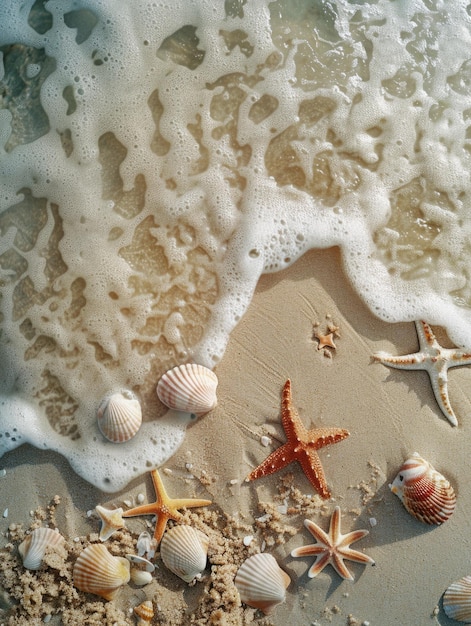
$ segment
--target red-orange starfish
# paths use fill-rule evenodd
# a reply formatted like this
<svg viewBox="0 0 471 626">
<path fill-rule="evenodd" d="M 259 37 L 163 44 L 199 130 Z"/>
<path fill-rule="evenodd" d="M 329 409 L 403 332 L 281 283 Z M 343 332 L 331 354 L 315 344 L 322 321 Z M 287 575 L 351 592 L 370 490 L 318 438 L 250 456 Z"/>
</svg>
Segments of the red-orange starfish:
<svg viewBox="0 0 471 626">
<path fill-rule="evenodd" d="M 171 519 L 178 522 L 182 516 L 177 509 L 206 506 L 212 503 L 208 500 L 188 499 L 173 499 L 168 496 L 157 470 L 152 470 L 151 475 L 157 499 L 155 502 L 135 507 L 122 514 L 122 518 L 132 517 L 142 515 L 157 515 L 157 520 L 154 535 L 155 540 L 159 543 L 163 535 L 168 520 Z"/>
<path fill-rule="evenodd" d="M 307 430 L 301 421 L 297 412 L 292 405 L 291 390 L 291 383 L 288 378 L 284 386 L 282 396 L 282 424 L 288 441 L 273 452 L 256 468 L 247 476 L 246 481 L 250 481 L 277 472 L 294 461 L 298 461 L 308 479 L 323 499 L 327 499 L 331 495 L 327 485 L 323 469 L 317 451 L 324 446 L 338 442 L 349 436 L 349 431 L 338 428 L 322 428 Z"/>
</svg>

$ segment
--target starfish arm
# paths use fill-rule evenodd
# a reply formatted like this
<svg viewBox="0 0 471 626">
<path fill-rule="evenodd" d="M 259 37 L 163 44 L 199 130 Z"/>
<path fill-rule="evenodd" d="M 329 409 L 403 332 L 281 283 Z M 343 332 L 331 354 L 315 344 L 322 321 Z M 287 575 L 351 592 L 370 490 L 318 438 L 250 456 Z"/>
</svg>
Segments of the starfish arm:
<svg viewBox="0 0 471 626">
<path fill-rule="evenodd" d="M 319 574 L 331 561 L 331 556 L 329 552 L 325 552 L 321 557 L 317 557 L 315 561 L 308 571 L 308 577 L 313 578 Z"/>
<path fill-rule="evenodd" d="M 453 367 L 461 366 L 466 365 L 471 365 L 471 354 L 458 349 L 454 349 L 449 351 L 451 352 L 448 358 L 448 367 L 452 368 Z"/>
<path fill-rule="evenodd" d="M 159 473 L 157 469 L 151 471 L 151 478 L 153 483 L 154 489 L 156 496 L 156 500 L 159 502 L 163 502 L 168 500 L 169 498 L 166 491 L 162 481 Z"/>
<path fill-rule="evenodd" d="M 425 363 L 425 356 L 421 353 L 415 353 L 402 356 L 392 356 L 385 352 L 378 352 L 373 355 L 373 360 L 382 364 L 396 369 L 415 370 L 420 370 L 427 369 Z"/>
<path fill-rule="evenodd" d="M 318 541 L 321 546 L 326 547 L 331 547 L 332 543 L 331 539 L 328 533 L 327 533 L 315 523 L 308 519 L 304 519 L 304 525 L 314 538 Z"/>
<path fill-rule="evenodd" d="M 283 428 L 288 441 L 295 441 L 301 438 L 305 434 L 306 430 L 300 419 L 296 410 L 292 404 L 291 382 L 289 378 L 285 383 L 282 393 L 282 401 L 281 405 L 282 409 L 281 414 L 281 419 Z"/>
<path fill-rule="evenodd" d="M 122 515 L 123 518 L 132 517 L 143 515 L 157 515 L 160 510 L 160 506 L 155 502 L 141 505 L 125 511 Z"/>
<path fill-rule="evenodd" d="M 364 564 L 369 564 L 374 565 L 375 561 L 367 555 L 359 551 L 347 548 L 340 550 L 342 557 L 352 561 Z"/>
<path fill-rule="evenodd" d="M 436 350 L 440 350 L 440 347 L 430 326 L 427 322 L 420 320 L 416 320 L 415 323 L 417 333 L 419 342 L 419 352 L 428 352 L 431 348 Z"/>
<path fill-rule="evenodd" d="M 446 370 L 446 366 L 444 363 L 439 371 L 435 370 L 428 370 L 429 377 L 431 382 L 432 389 L 436 400 L 442 412 L 448 420 L 453 426 L 457 426 L 458 422 L 455 414 L 451 406 L 448 393 L 448 383 Z"/>
<path fill-rule="evenodd" d="M 269 475 L 278 471 L 290 463 L 294 460 L 292 446 L 293 445 L 287 443 L 272 452 L 266 459 L 247 476 L 246 481 L 251 481 L 261 477 Z"/>
<path fill-rule="evenodd" d="M 324 500 L 330 497 L 331 493 L 328 487 L 323 469 L 318 455 L 315 449 L 305 449 L 302 454 L 298 453 L 297 458 L 306 476 L 314 488 Z"/>
<path fill-rule="evenodd" d="M 157 518 L 156 525 L 154 531 L 154 537 L 158 546 L 162 538 L 166 528 L 167 523 L 170 517 L 169 515 L 163 514 L 159 514 Z"/>
<path fill-rule="evenodd" d="M 338 544 L 342 537 L 341 530 L 341 510 L 339 506 L 336 506 L 331 517 L 329 529 L 329 536 L 331 541 L 333 545 L 338 545 Z"/>
<path fill-rule="evenodd" d="M 310 545 L 302 546 L 295 549 L 291 551 L 291 556 L 296 558 L 301 557 L 312 556 L 316 556 L 322 554 L 326 551 L 326 546 L 319 544 L 312 544 Z"/>
<path fill-rule="evenodd" d="M 169 504 L 175 509 L 188 508 L 192 508 L 206 506 L 212 504 L 212 501 L 201 499 L 169 499 Z"/>
<path fill-rule="evenodd" d="M 353 581 L 354 577 L 346 566 L 341 555 L 334 553 L 331 560 L 332 565 L 336 571 L 342 578 Z"/>
<path fill-rule="evenodd" d="M 325 428 L 313 429 L 307 432 L 306 438 L 310 445 L 311 445 L 317 450 L 324 447 L 341 441 L 350 435 L 349 431 L 345 429 L 331 427 Z"/>
</svg>

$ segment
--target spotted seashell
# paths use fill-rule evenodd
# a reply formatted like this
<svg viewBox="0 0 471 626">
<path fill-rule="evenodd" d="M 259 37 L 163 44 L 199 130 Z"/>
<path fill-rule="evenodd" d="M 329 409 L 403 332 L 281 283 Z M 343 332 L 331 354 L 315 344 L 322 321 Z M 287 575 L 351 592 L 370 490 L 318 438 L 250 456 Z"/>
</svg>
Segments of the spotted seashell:
<svg viewBox="0 0 471 626">
<path fill-rule="evenodd" d="M 466 623 L 471 623 L 471 576 L 465 576 L 449 586 L 445 592 L 443 598 L 443 605 L 446 615 L 452 619 Z"/>
<path fill-rule="evenodd" d="M 145 626 L 149 624 L 152 620 L 154 613 L 152 602 L 147 600 L 142 603 L 134 608 L 134 613 L 138 618 L 137 626 Z"/>
<path fill-rule="evenodd" d="M 103 399 L 97 412 L 98 425 L 103 435 L 110 441 L 117 443 L 125 442 L 134 437 L 141 425 L 142 421 L 142 415 L 140 403 L 131 391 L 123 390 L 109 395 Z"/>
<path fill-rule="evenodd" d="M 24 567 L 30 570 L 38 570 L 41 566 L 47 548 L 53 549 L 64 545 L 65 539 L 58 531 L 48 528 L 41 527 L 32 531 L 19 546 L 18 549 L 22 559 Z"/>
<path fill-rule="evenodd" d="M 101 596 L 108 600 L 112 600 L 118 589 L 130 581 L 130 562 L 125 558 L 112 556 L 103 544 L 91 544 L 81 552 L 73 568 L 73 583 L 79 590 Z"/>
<path fill-rule="evenodd" d="M 217 405 L 216 391 L 218 380 L 216 375 L 206 367 L 196 364 L 186 364 L 175 367 L 164 374 L 157 385 L 157 394 L 162 403 L 171 409 L 201 415 L 213 409 Z"/>
<path fill-rule="evenodd" d="M 235 583 L 242 602 L 250 606 L 261 610 L 267 615 L 273 612 L 274 608 L 285 600 L 286 592 L 286 588 L 290 585 L 291 580 L 288 574 L 280 568 L 276 560 L 271 554 L 265 553 L 260 553 L 252 556 L 245 560 L 239 569 L 235 578 Z"/>
<path fill-rule="evenodd" d="M 160 547 L 160 553 L 162 560 L 166 567 L 186 582 L 190 582 L 200 575 L 206 566 L 209 541 L 208 537 L 203 533 L 193 527 L 186 525 L 178 525 L 166 531 L 162 539 Z"/>
<path fill-rule="evenodd" d="M 393 482 L 389 486 L 392 492 L 398 496 L 410 514 L 420 521 L 432 525 L 440 525 L 451 516 L 454 510 L 456 502 L 456 495 L 449 481 L 441 474 L 427 461 L 420 457 L 418 453 L 414 453 L 411 458 L 405 461 Z"/>
</svg>

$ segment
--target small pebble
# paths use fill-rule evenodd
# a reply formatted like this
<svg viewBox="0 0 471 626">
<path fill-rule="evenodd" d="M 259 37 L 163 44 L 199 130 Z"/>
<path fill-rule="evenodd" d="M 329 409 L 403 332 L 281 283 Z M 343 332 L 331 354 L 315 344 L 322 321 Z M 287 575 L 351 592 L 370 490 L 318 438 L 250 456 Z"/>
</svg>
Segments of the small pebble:
<svg viewBox="0 0 471 626">
<path fill-rule="evenodd" d="M 9 513 L 9 509 L 7 508 L 6 508 L 3 513 L 3 518 L 7 518 Z"/>
<path fill-rule="evenodd" d="M 140 493 L 137 496 L 136 501 L 137 499 L 138 504 L 142 504 L 144 502 L 145 498 L 144 494 Z"/>
<path fill-rule="evenodd" d="M 6 476 L 7 471 L 5 470 L 7 469 L 1 469 L 0 472 L 0 477 L 2 477 Z"/>
<path fill-rule="evenodd" d="M 260 438 L 260 442 L 262 446 L 266 447 L 270 445 L 271 441 L 270 437 L 264 435 Z"/>
<path fill-rule="evenodd" d="M 234 485 L 238 483 L 238 479 L 233 479 L 229 481 L 231 485 Z"/>
<path fill-rule="evenodd" d="M 254 535 L 248 535 L 243 538 L 243 542 L 244 546 L 248 547 L 252 542 L 254 537 L 252 536 Z"/>
<path fill-rule="evenodd" d="M 376 518 L 372 517 L 370 519 L 369 517 L 369 522 L 371 527 L 373 527 L 377 525 L 377 521 Z"/>
</svg>

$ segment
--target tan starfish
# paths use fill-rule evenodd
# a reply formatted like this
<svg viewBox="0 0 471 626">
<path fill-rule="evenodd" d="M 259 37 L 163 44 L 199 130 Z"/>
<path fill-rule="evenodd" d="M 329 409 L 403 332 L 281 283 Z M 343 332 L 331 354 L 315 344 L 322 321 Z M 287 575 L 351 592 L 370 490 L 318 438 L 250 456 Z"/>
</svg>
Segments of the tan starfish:
<svg viewBox="0 0 471 626">
<path fill-rule="evenodd" d="M 110 510 L 100 505 L 96 505 L 95 510 L 101 521 L 101 526 L 99 535 L 100 541 L 105 541 L 115 532 L 125 526 L 123 519 L 123 508 L 118 508 Z"/>
<path fill-rule="evenodd" d="M 324 350 L 324 354 L 332 356 L 328 350 L 325 350 L 325 348 L 330 348 L 335 350 L 337 346 L 334 341 L 334 337 L 340 337 L 339 331 L 338 327 L 334 325 L 329 323 L 327 326 L 327 330 L 326 334 L 321 334 L 316 328 L 314 331 L 314 338 L 318 341 L 317 351 Z"/>
<path fill-rule="evenodd" d="M 450 403 L 448 393 L 448 383 L 447 370 L 453 367 L 471 364 L 471 353 L 467 353 L 460 349 L 455 348 L 449 349 L 442 347 L 438 342 L 428 323 L 421 321 L 415 321 L 419 342 L 419 351 L 403 356 L 392 356 L 384 352 L 379 352 L 373 355 L 374 361 L 393 368 L 411 370 L 426 370 L 429 376 L 435 398 L 441 410 L 451 424 L 455 427 L 458 423 Z"/>
<path fill-rule="evenodd" d="M 192 508 L 210 505 L 212 501 L 200 499 L 173 499 L 168 496 L 160 477 L 158 470 L 152 470 L 151 475 L 157 498 L 155 502 L 138 506 L 130 509 L 121 515 L 125 518 L 143 515 L 153 515 L 157 516 L 157 520 L 154 535 L 155 540 L 159 543 L 163 535 L 168 519 L 178 521 L 182 518 L 182 514 L 177 510 L 183 508 Z"/>
<path fill-rule="evenodd" d="M 341 513 L 338 505 L 332 515 L 328 534 L 315 523 L 306 519 L 304 525 L 317 541 L 317 543 L 296 548 L 291 553 L 292 557 L 316 556 L 316 560 L 307 573 L 311 579 L 318 574 L 330 563 L 341 577 L 353 581 L 353 576 L 344 563 L 344 559 L 366 564 L 375 564 L 373 559 L 361 552 L 352 549 L 348 546 L 369 534 L 369 530 L 358 530 L 343 535 L 340 530 L 341 522 Z"/>
<path fill-rule="evenodd" d="M 302 423 L 296 410 L 292 407 L 291 388 L 291 383 L 288 378 L 284 386 L 282 394 L 282 424 L 288 441 L 273 452 L 256 468 L 247 476 L 246 481 L 250 481 L 276 472 L 295 461 L 299 462 L 306 476 L 323 499 L 330 498 L 330 492 L 327 485 L 324 473 L 317 451 L 327 445 L 339 442 L 349 436 L 349 431 L 338 428 L 322 428 L 307 430 Z"/>
</svg>

